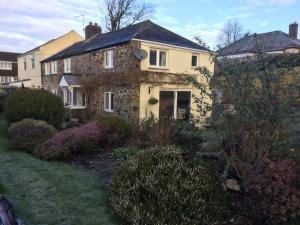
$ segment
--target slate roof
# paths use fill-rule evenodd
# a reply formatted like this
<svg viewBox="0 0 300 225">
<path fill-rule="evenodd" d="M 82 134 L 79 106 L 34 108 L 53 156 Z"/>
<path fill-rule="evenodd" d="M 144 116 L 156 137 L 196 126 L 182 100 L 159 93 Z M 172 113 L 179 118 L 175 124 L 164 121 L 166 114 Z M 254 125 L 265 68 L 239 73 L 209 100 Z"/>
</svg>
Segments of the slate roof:
<svg viewBox="0 0 300 225">
<path fill-rule="evenodd" d="M 77 55 L 83 54 L 91 51 L 96 50 L 112 47 L 118 45 L 129 42 L 133 39 L 137 39 L 155 42 L 172 45 L 199 50 L 205 51 L 209 51 L 208 49 L 193 42 L 154 23 L 147 19 L 146 21 L 132 25 L 116 31 L 106 33 L 98 34 L 91 38 L 82 42 L 77 43 L 66 49 L 50 57 L 43 61 L 44 62 L 51 61 L 72 56 Z"/>
<path fill-rule="evenodd" d="M 257 53 L 258 47 L 261 51 L 266 52 L 281 51 L 290 48 L 300 48 L 300 40 L 290 38 L 289 35 L 281 31 L 275 31 L 271 32 L 259 34 L 256 34 L 247 36 L 237 41 L 232 44 L 217 51 L 218 55 L 225 56 L 233 55 L 249 53 Z"/>
<path fill-rule="evenodd" d="M 21 53 L 7 52 L 0 52 L 0 61 L 6 61 L 13 62 L 12 66 L 12 70 L 1 70 L 0 68 L 0 76 L 18 76 L 18 70 L 17 57 L 22 54 Z"/>
<path fill-rule="evenodd" d="M 80 84 L 81 76 L 75 75 L 64 74 L 61 79 L 64 78 L 65 78 L 65 79 L 69 86 L 72 85 L 78 85 Z"/>
</svg>

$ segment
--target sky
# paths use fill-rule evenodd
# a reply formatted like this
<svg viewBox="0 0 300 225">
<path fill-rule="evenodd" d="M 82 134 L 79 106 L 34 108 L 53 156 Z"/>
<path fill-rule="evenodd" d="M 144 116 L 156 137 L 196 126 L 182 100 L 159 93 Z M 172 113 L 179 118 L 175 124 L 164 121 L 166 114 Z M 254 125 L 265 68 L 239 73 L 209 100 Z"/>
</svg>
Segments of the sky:
<svg viewBox="0 0 300 225">
<path fill-rule="evenodd" d="M 292 22 L 296 22 L 300 23 L 300 0 L 146 0 L 155 6 L 155 10 L 150 19 L 154 22 L 183 36 L 192 40 L 194 36 L 199 35 L 213 49 L 217 42 L 217 37 L 227 20 L 239 19 L 245 30 L 254 33 L 260 33 L 278 30 L 288 32 L 288 25 Z M 51 39 L 62 35 L 71 30 L 75 30 L 83 36 L 83 20 L 81 15 L 84 15 L 85 26 L 90 21 L 104 25 L 103 6 L 103 0 L 0 0 L 0 13 L 1 17 L 0 30 L 0 51 L 25 52 Z"/>
</svg>

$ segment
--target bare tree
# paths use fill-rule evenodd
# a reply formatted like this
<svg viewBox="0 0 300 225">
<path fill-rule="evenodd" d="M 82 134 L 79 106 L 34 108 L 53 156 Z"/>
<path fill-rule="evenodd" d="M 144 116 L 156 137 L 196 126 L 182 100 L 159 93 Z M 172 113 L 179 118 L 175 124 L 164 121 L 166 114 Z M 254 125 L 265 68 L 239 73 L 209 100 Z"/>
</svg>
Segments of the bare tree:
<svg viewBox="0 0 300 225">
<path fill-rule="evenodd" d="M 238 19 L 233 19 L 235 20 L 230 20 L 226 22 L 224 26 L 217 39 L 218 41 L 218 48 L 221 48 L 229 45 L 245 36 L 244 32 L 244 28 L 243 26 Z"/>
<path fill-rule="evenodd" d="M 105 2 L 105 14 L 106 28 L 110 31 L 114 31 L 126 26 L 131 25 L 138 22 L 150 17 L 154 9 L 154 7 L 152 4 L 144 2 L 143 0 L 104 0 Z"/>
</svg>

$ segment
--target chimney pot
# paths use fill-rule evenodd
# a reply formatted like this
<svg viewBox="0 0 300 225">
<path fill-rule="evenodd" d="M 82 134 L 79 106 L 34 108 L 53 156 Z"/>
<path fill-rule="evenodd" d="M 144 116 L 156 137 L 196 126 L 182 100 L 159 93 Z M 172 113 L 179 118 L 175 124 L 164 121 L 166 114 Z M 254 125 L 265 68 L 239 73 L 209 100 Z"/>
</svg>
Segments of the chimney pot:
<svg viewBox="0 0 300 225">
<path fill-rule="evenodd" d="M 295 22 L 289 25 L 289 34 L 290 38 L 295 39 L 299 38 L 298 37 L 298 23 Z"/>
</svg>

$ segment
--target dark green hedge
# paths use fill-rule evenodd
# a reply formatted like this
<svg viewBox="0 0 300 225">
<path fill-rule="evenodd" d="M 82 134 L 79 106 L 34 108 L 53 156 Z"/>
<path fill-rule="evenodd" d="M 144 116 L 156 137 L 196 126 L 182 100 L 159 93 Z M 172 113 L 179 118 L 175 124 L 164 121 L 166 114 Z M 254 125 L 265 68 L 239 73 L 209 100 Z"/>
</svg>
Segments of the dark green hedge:
<svg viewBox="0 0 300 225">
<path fill-rule="evenodd" d="M 4 102 L 4 115 L 7 121 L 11 123 L 17 122 L 27 118 L 38 120 L 42 120 L 47 122 L 57 128 L 59 128 L 64 118 L 64 112 L 65 112 L 63 104 L 60 99 L 56 96 L 47 91 L 43 90 L 22 89 L 18 89 L 9 94 L 6 98 Z"/>
</svg>

